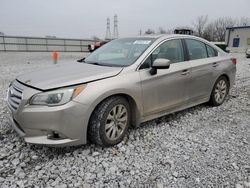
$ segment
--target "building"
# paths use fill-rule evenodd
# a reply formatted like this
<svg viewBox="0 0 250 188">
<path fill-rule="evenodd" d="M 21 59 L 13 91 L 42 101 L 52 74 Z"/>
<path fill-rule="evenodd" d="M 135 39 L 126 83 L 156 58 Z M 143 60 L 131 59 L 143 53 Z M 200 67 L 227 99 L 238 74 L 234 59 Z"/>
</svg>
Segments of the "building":
<svg viewBox="0 0 250 188">
<path fill-rule="evenodd" d="M 246 51 L 246 49 L 250 48 L 250 26 L 240 26 L 236 27 L 230 27 L 226 28 L 226 31 L 225 42 L 227 46 L 227 50 L 228 50 L 231 52 L 241 53 Z"/>
</svg>

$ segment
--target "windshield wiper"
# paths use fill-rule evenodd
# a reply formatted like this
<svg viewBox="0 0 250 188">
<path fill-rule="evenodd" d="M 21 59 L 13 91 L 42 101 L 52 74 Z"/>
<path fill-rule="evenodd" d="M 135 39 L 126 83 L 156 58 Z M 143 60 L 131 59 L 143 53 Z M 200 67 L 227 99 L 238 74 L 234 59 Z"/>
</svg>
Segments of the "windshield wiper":
<svg viewBox="0 0 250 188">
<path fill-rule="evenodd" d="M 91 62 L 93 63 L 86 63 L 89 64 L 102 66 L 106 66 L 105 65 L 95 62 Z"/>
<path fill-rule="evenodd" d="M 77 60 L 77 62 L 90 64 L 102 66 L 108 66 L 106 65 L 95 62 L 92 62 L 88 63 L 84 60 L 86 59 L 84 58 Z"/>
<path fill-rule="evenodd" d="M 84 63 L 89 64 L 101 66 L 115 67 L 122 67 L 124 66 L 114 64 L 106 63 L 100 63 L 92 61 L 83 61 Z"/>
<path fill-rule="evenodd" d="M 90 62 L 85 62 L 85 63 L 94 65 L 103 66 L 111 66 L 109 64 L 105 64 L 96 62 L 92 62 L 88 63 Z"/>
<path fill-rule="evenodd" d="M 85 62 L 85 58 L 83 58 L 78 60 L 76 61 L 78 62 Z"/>
</svg>

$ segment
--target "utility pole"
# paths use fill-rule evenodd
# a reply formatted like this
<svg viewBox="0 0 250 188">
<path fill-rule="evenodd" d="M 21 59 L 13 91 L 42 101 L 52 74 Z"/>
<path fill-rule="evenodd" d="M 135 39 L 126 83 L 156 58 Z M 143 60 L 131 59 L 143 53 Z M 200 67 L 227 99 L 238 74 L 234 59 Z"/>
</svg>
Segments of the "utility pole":
<svg viewBox="0 0 250 188">
<path fill-rule="evenodd" d="M 140 29 L 139 34 L 141 37 L 142 33 L 142 30 Z"/>
<path fill-rule="evenodd" d="M 116 14 L 114 17 L 114 25 L 113 38 L 115 39 L 119 37 L 118 28 L 118 18 Z"/>
<path fill-rule="evenodd" d="M 107 22 L 106 33 L 105 39 L 110 40 L 111 38 L 110 25 L 110 20 L 111 19 L 107 18 Z"/>
</svg>

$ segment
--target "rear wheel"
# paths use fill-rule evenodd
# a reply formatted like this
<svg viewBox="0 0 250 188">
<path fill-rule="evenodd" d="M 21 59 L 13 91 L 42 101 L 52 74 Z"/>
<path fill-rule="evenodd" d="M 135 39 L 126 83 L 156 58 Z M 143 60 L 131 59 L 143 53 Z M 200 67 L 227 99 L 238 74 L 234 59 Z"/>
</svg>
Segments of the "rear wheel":
<svg viewBox="0 0 250 188">
<path fill-rule="evenodd" d="M 88 139 L 93 143 L 103 146 L 111 146 L 117 144 L 122 141 L 126 133 L 129 126 L 130 120 L 130 108 L 128 103 L 126 99 L 122 97 L 118 96 L 114 96 L 116 97 L 111 97 L 107 99 L 100 103 L 93 113 L 92 117 L 91 117 L 89 126 L 88 131 Z"/>
<path fill-rule="evenodd" d="M 226 77 L 224 76 L 220 76 L 222 77 L 219 77 L 214 86 L 211 94 L 209 103 L 213 106 L 217 106 L 221 105 L 224 101 L 229 91 L 229 83 Z"/>
</svg>

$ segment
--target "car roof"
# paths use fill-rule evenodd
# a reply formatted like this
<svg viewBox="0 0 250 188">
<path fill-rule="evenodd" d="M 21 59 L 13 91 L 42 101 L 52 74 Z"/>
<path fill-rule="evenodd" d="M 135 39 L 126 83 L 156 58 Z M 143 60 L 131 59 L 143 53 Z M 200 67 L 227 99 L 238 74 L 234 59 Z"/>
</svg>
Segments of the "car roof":
<svg viewBox="0 0 250 188">
<path fill-rule="evenodd" d="M 202 39 L 202 38 L 191 35 L 175 34 L 151 34 L 149 35 L 143 35 L 131 37 L 125 37 L 128 38 L 151 38 L 158 39 L 163 38 L 161 39 L 174 38 L 190 38 L 203 40 L 205 39 Z"/>
<path fill-rule="evenodd" d="M 219 48 L 215 45 L 208 41 L 200 37 L 199 37 L 192 35 L 176 34 L 160 34 L 156 35 L 158 34 L 153 34 L 151 35 L 144 35 L 133 37 L 134 38 L 145 38 L 143 39 L 147 38 L 152 39 L 152 38 L 156 40 L 154 41 L 161 41 L 167 39 L 195 39 L 200 41 L 206 44 L 210 44 L 209 45 L 214 47 L 218 51 L 222 53 L 224 53 L 224 51 Z"/>
<path fill-rule="evenodd" d="M 214 47 L 216 49 L 222 53 L 224 51 L 222 50 L 215 45 L 208 41 L 200 37 L 199 37 L 192 35 L 176 34 L 151 34 L 149 35 L 145 35 L 130 37 L 124 37 L 127 38 L 146 39 L 155 39 L 155 41 L 160 41 L 168 39 L 195 39 L 200 41 L 206 44 L 210 44 L 209 45 Z"/>
<path fill-rule="evenodd" d="M 204 40 L 204 39 L 193 35 L 189 35 L 179 34 L 162 34 L 164 35 L 159 35 L 156 37 L 160 39 L 175 38 L 186 38 L 195 39 Z"/>
</svg>

